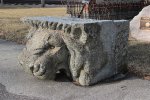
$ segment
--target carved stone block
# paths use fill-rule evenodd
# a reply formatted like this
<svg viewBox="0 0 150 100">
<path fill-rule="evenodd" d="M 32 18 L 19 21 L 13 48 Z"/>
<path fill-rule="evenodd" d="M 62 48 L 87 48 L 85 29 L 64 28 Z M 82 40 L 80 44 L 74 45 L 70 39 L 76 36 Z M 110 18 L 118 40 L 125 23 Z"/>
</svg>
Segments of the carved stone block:
<svg viewBox="0 0 150 100">
<path fill-rule="evenodd" d="M 81 19 L 73 18 L 39 17 L 29 17 L 22 20 L 31 26 L 31 30 L 28 36 L 29 39 L 25 49 L 19 58 L 20 62 L 24 68 L 31 72 L 35 76 L 39 78 L 45 78 L 54 79 L 57 71 L 64 69 L 67 75 L 73 79 L 77 83 L 81 85 L 86 86 L 91 85 L 103 80 L 114 76 L 123 74 L 126 72 L 126 68 L 127 60 L 126 61 L 127 53 L 128 41 L 129 25 L 128 21 L 122 20 L 117 21 L 107 20 L 108 21 L 103 20 Z"/>
</svg>

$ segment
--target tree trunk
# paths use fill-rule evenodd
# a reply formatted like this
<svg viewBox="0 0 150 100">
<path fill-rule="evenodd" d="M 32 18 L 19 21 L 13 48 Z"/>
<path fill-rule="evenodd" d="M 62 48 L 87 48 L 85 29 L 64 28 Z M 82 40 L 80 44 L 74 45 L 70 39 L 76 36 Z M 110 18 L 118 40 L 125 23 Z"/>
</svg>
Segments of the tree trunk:
<svg viewBox="0 0 150 100">
<path fill-rule="evenodd" d="M 5 1 L 1 0 L 1 5 L 5 4 L 4 3 L 4 2 Z"/>
<path fill-rule="evenodd" d="M 41 0 L 41 7 L 45 7 L 45 0 Z"/>
</svg>

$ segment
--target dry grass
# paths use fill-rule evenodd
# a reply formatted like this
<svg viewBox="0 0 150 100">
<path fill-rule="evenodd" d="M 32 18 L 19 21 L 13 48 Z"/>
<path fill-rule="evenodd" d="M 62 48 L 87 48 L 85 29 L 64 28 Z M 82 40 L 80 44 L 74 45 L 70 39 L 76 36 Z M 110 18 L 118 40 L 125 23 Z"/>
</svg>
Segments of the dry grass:
<svg viewBox="0 0 150 100">
<path fill-rule="evenodd" d="M 150 43 L 146 43 L 135 41 L 131 41 L 129 42 L 128 57 L 128 67 L 129 71 L 137 75 L 138 76 L 139 76 L 143 78 L 147 76 L 150 76 Z"/>
<path fill-rule="evenodd" d="M 64 16 L 66 11 L 65 8 L 18 8 L 20 9 L 16 8 L 1 8 L 0 11 L 0 38 L 3 38 L 9 40 L 15 41 L 19 43 L 21 43 L 25 41 L 25 40 L 24 36 L 25 38 L 26 33 L 28 33 L 28 26 L 24 25 L 20 20 L 20 18 L 27 16 Z"/>
</svg>

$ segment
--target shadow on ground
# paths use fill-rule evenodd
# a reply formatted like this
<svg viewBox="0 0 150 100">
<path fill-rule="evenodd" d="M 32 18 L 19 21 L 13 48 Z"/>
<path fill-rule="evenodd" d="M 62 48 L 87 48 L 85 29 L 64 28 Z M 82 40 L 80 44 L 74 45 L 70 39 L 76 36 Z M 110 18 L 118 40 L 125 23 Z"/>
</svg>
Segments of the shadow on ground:
<svg viewBox="0 0 150 100">
<path fill-rule="evenodd" d="M 130 72 L 135 74 L 141 77 L 148 76 L 150 76 L 150 43 L 142 43 L 134 41 L 130 41 L 129 44 L 128 59 L 128 68 Z"/>
</svg>

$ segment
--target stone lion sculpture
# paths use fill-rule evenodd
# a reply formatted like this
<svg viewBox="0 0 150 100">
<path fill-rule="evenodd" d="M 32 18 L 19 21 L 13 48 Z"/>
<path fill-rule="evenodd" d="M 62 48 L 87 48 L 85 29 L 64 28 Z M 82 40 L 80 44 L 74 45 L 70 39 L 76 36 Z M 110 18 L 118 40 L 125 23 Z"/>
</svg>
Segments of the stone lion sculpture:
<svg viewBox="0 0 150 100">
<path fill-rule="evenodd" d="M 80 85 L 84 86 L 88 86 L 96 83 L 105 79 L 115 76 L 119 76 L 124 74 L 128 70 L 126 65 L 127 61 L 126 59 L 127 55 L 127 48 L 128 42 L 127 44 L 128 37 L 129 25 L 128 21 L 123 20 L 121 21 L 101 21 L 86 19 L 57 18 L 51 17 L 29 17 L 22 20 L 31 26 L 31 29 L 28 36 L 28 41 L 23 51 L 19 57 L 19 61 L 21 65 L 26 71 L 31 73 L 36 77 L 42 79 L 49 79 L 54 80 L 57 72 L 61 70 L 64 70 L 67 76 L 73 79 L 74 83 Z"/>
<path fill-rule="evenodd" d="M 60 33 L 55 31 L 50 31 L 46 29 L 44 30 L 40 28 L 41 29 L 32 29 L 32 33 L 30 29 L 30 35 L 27 43 L 26 46 L 23 51 L 20 55 L 19 57 L 19 61 L 22 67 L 28 72 L 32 74 L 36 77 L 42 79 L 52 79 L 52 81 L 55 77 L 56 73 L 57 72 L 61 70 L 64 70 L 68 76 L 69 78 L 70 76 L 70 72 L 68 64 L 68 61 L 69 53 L 61 37 L 60 38 Z"/>
</svg>

